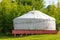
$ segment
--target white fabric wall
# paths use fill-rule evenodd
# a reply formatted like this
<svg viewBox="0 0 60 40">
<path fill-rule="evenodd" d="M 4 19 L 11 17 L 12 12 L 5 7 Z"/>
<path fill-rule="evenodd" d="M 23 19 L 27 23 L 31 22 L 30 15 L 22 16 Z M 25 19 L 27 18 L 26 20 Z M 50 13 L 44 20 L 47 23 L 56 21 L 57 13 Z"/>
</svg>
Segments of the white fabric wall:
<svg viewBox="0 0 60 40">
<path fill-rule="evenodd" d="M 14 20 L 14 29 L 19 29 L 20 31 L 20 29 L 33 30 L 56 30 L 56 27 L 55 22 L 56 21 L 52 20 L 44 19 L 46 20 L 42 19 L 16 19 L 18 20 Z"/>
</svg>

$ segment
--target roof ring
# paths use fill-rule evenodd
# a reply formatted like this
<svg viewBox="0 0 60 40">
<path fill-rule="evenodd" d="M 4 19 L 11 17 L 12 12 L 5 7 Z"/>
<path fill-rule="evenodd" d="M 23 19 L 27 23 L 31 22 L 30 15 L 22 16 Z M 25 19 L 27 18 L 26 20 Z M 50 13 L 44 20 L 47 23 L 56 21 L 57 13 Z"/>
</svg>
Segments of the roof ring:
<svg viewBox="0 0 60 40">
<path fill-rule="evenodd" d="M 35 9 L 36 8 L 33 8 L 33 12 Z"/>
<path fill-rule="evenodd" d="M 35 10 L 35 9 L 34 7 L 31 13 L 34 14 Z"/>
<path fill-rule="evenodd" d="M 35 10 L 35 8 L 32 9 L 34 10 L 30 13 L 34 14 Z"/>
</svg>

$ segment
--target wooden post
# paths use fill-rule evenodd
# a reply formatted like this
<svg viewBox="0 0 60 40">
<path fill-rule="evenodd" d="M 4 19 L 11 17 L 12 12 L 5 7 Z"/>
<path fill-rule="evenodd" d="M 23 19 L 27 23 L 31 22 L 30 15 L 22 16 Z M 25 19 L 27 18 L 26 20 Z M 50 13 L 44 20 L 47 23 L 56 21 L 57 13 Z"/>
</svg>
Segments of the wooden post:
<svg viewBox="0 0 60 40">
<path fill-rule="evenodd" d="M 16 34 L 14 34 L 14 37 L 16 37 Z"/>
<path fill-rule="evenodd" d="M 22 36 L 23 36 L 23 34 L 19 35 Z"/>
</svg>

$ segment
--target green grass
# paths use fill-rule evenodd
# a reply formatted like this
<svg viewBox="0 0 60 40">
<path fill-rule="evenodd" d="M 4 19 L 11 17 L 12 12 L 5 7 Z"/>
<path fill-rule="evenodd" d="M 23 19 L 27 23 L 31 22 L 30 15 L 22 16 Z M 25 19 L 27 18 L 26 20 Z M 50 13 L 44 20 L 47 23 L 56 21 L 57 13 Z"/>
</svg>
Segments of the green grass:
<svg viewBox="0 0 60 40">
<path fill-rule="evenodd" d="M 21 36 L 23 37 L 19 36 L 15 37 L 11 36 L 0 36 L 0 40 L 60 40 L 60 32 L 56 34 L 45 34 L 41 35 L 43 34 L 37 35 L 33 35 Z"/>
</svg>

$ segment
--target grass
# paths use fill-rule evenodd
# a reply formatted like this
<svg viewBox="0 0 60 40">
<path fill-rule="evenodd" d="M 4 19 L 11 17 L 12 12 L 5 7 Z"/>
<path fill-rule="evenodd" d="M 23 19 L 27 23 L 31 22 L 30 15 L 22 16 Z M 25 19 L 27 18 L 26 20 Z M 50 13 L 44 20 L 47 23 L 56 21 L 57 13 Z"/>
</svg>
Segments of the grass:
<svg viewBox="0 0 60 40">
<path fill-rule="evenodd" d="M 0 40 L 60 40 L 60 32 L 56 33 L 58 34 L 45 34 L 41 35 L 43 34 L 37 35 L 33 35 L 21 36 L 23 37 L 19 36 L 15 37 L 11 36 L 0 36 Z"/>
</svg>

